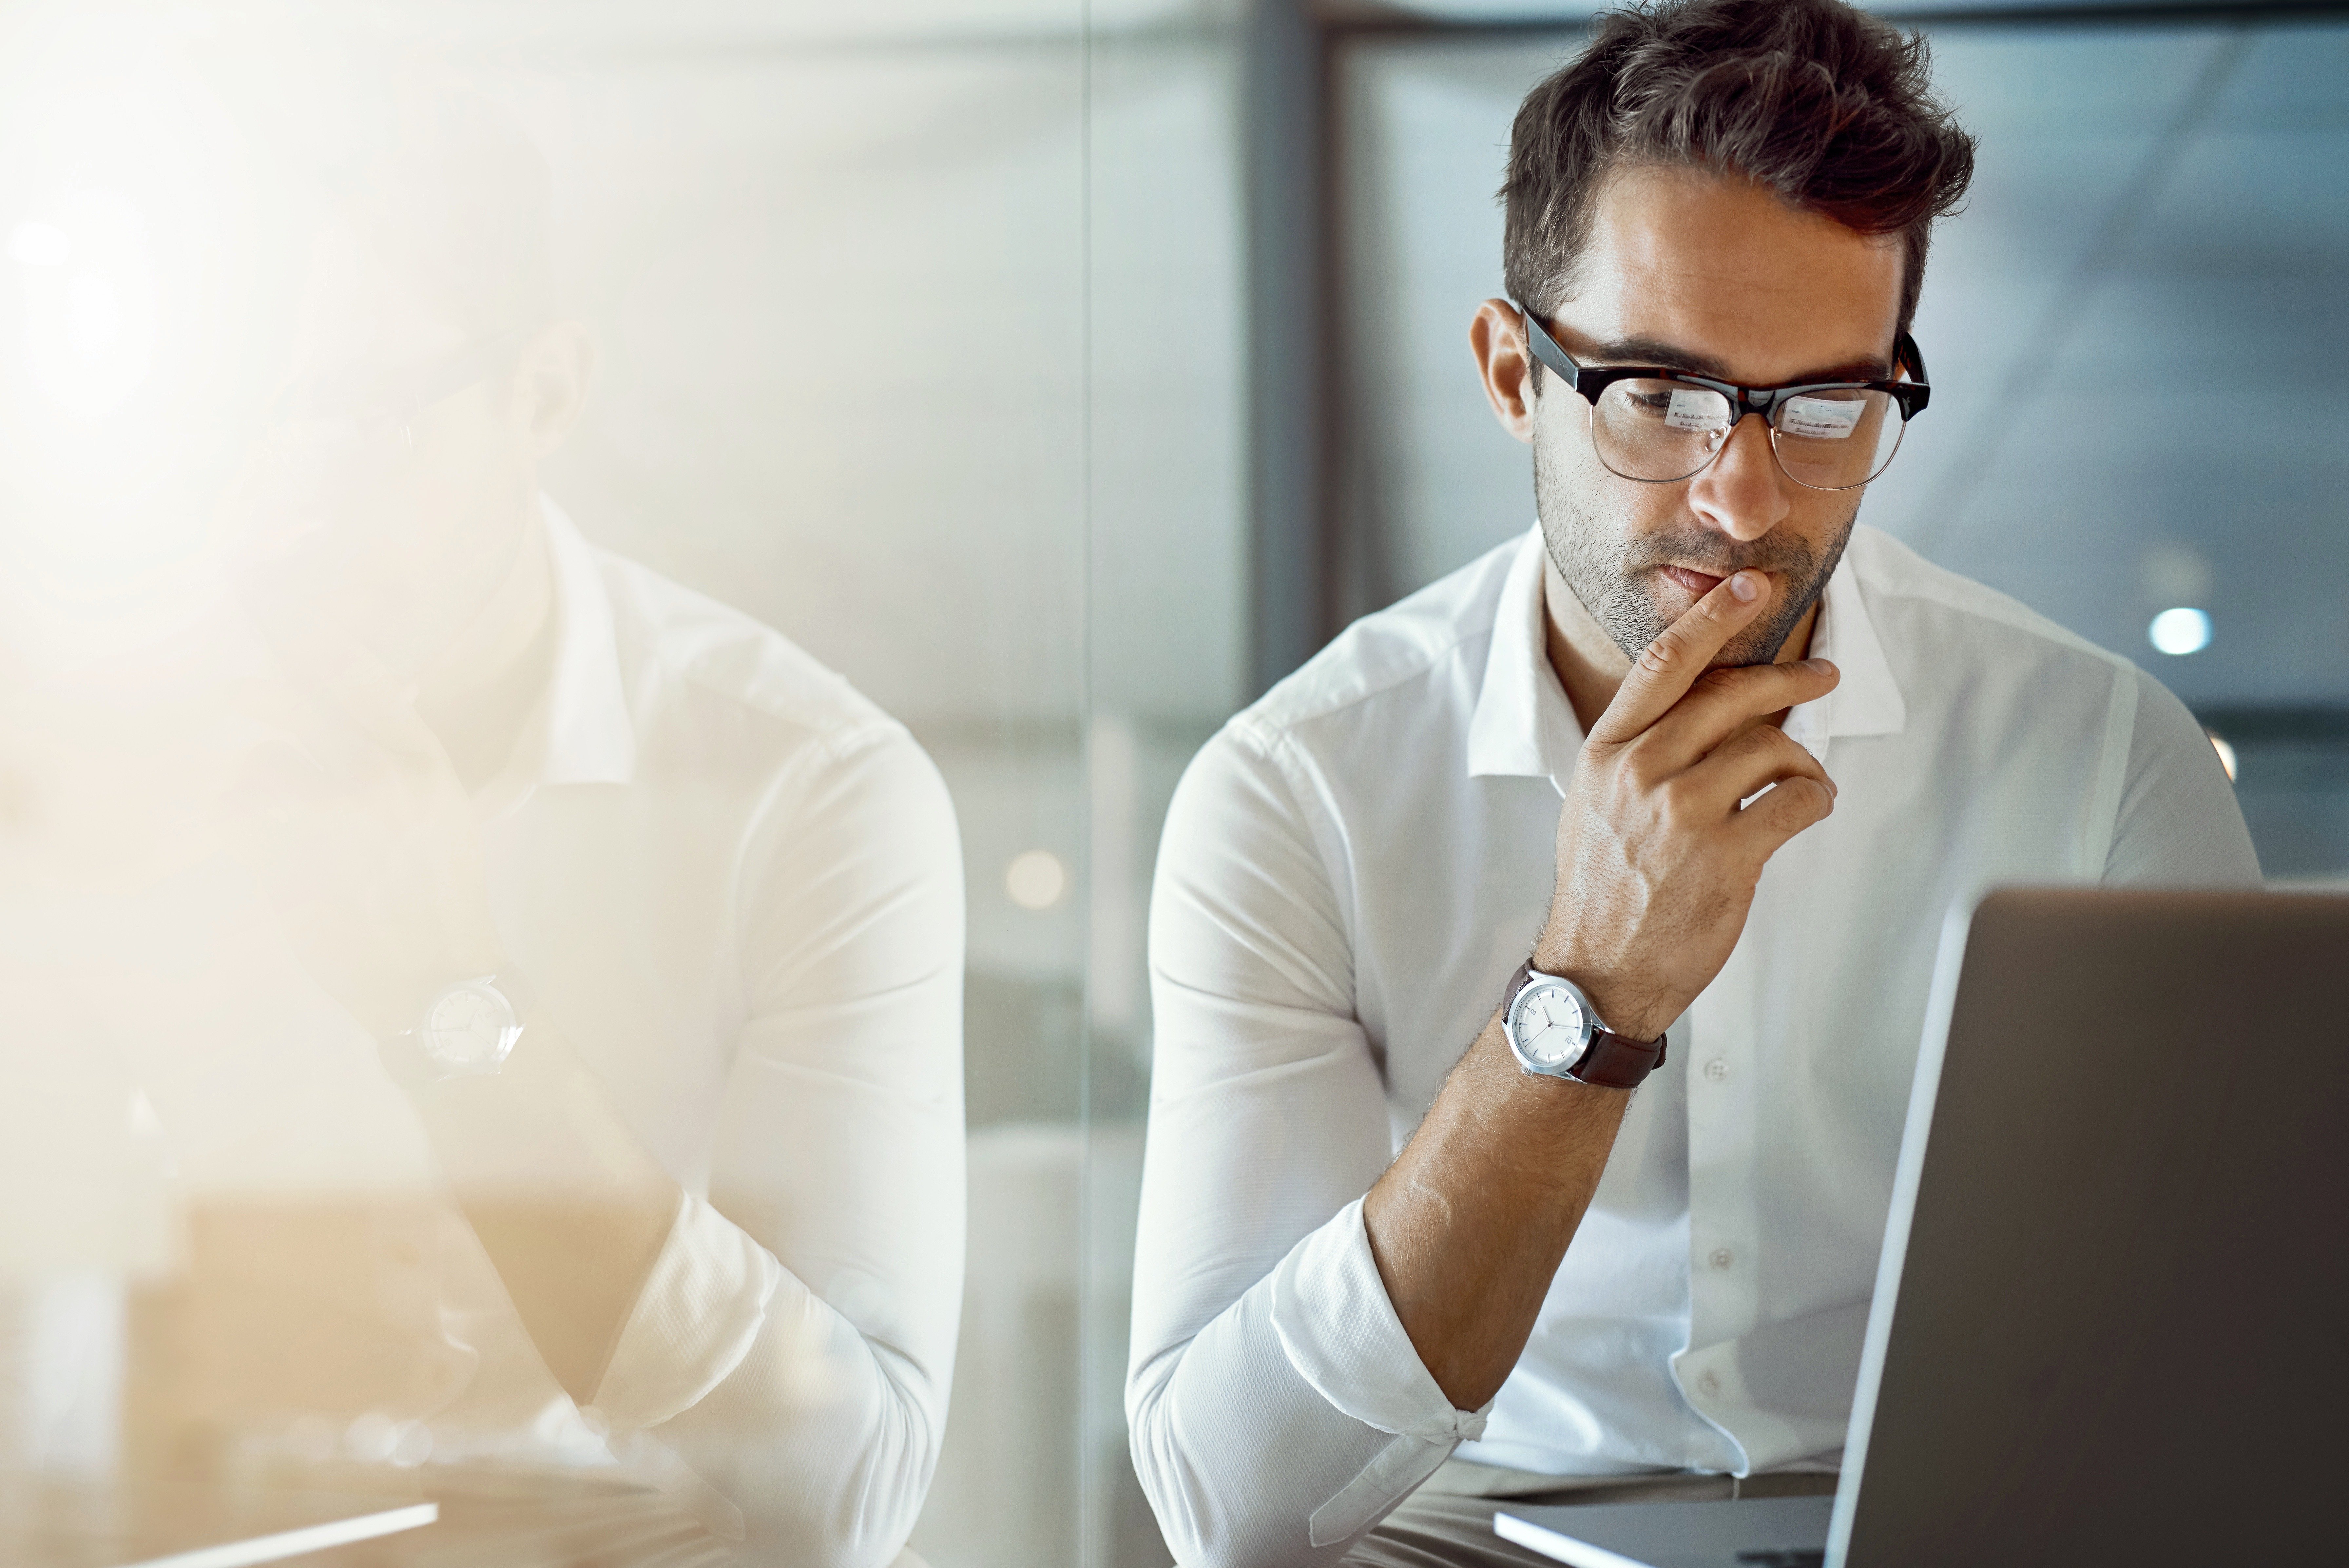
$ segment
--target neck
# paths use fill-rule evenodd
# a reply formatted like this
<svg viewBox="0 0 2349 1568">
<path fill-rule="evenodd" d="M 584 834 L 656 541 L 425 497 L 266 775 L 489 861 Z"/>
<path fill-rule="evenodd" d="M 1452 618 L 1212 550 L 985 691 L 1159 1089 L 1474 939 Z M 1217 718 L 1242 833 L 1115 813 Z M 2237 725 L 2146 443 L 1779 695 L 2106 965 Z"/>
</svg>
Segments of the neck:
<svg viewBox="0 0 2349 1568">
<path fill-rule="evenodd" d="M 534 500 L 523 524 L 514 531 L 512 557 L 501 583 L 482 607 L 419 679 L 415 709 L 445 746 L 462 783 L 477 790 L 505 764 L 544 684 L 552 659 L 554 593 L 544 521 Z"/>
<path fill-rule="evenodd" d="M 1548 659 L 1563 686 L 1579 726 L 1586 735 L 1610 703 L 1631 668 L 1630 659 L 1579 601 L 1554 564 L 1545 559 L 1546 644 Z M 1815 601 L 1786 639 L 1773 662 L 1788 663 L 1806 657 L 1819 607 Z"/>
</svg>

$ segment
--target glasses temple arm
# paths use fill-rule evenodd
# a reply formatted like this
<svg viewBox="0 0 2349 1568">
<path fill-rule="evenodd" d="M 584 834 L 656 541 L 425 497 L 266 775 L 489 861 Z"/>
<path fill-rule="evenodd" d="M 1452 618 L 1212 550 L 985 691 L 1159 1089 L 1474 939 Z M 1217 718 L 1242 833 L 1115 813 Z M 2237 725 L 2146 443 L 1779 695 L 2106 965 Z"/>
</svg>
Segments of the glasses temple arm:
<svg viewBox="0 0 2349 1568">
<path fill-rule="evenodd" d="M 1930 378 L 1920 348 L 1912 335 L 1905 331 L 1900 334 L 1897 343 L 1895 369 L 1896 375 L 1904 367 L 1909 370 L 1910 380 L 1930 384 Z"/>
<path fill-rule="evenodd" d="M 1529 348 L 1536 360 L 1545 365 L 1573 387 L 1577 381 L 1581 369 L 1555 341 L 1533 311 L 1520 303 L 1511 301 L 1519 309 Z"/>
</svg>

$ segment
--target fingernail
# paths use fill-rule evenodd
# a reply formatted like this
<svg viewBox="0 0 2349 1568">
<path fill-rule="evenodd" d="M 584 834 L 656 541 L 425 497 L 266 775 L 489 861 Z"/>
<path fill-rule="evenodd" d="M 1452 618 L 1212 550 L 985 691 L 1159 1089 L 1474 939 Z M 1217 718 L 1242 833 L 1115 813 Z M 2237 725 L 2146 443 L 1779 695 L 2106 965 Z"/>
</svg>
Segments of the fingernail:
<svg viewBox="0 0 2349 1568">
<path fill-rule="evenodd" d="M 1829 675 L 1839 674 L 1838 667 L 1832 661 L 1824 658 L 1814 658 L 1805 660 L 1820 673 Z"/>
<path fill-rule="evenodd" d="M 1741 571 L 1733 575 L 1729 581 L 1733 596 L 1741 601 L 1751 602 L 1758 597 L 1761 590 L 1761 583 L 1759 574 L 1748 571 Z"/>
</svg>

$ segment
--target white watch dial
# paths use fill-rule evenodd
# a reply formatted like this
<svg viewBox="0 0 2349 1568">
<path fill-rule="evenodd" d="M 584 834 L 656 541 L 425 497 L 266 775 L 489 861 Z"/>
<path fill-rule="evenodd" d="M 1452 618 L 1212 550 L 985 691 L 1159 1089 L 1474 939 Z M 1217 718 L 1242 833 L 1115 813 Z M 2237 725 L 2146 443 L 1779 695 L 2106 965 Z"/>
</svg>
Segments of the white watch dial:
<svg viewBox="0 0 2349 1568">
<path fill-rule="evenodd" d="M 444 1067 L 460 1072 L 492 1071 L 502 1064 L 522 1032 L 512 1004 L 497 989 L 483 981 L 469 981 L 450 988 L 431 1002 L 420 1032 L 426 1052 Z"/>
<path fill-rule="evenodd" d="M 1582 1009 L 1571 993 L 1557 986 L 1542 986 L 1525 997 L 1518 1009 L 1514 1032 L 1518 1048 L 1528 1059 L 1545 1065 L 1563 1065 L 1572 1063 L 1582 1053 L 1587 1034 Z"/>
</svg>

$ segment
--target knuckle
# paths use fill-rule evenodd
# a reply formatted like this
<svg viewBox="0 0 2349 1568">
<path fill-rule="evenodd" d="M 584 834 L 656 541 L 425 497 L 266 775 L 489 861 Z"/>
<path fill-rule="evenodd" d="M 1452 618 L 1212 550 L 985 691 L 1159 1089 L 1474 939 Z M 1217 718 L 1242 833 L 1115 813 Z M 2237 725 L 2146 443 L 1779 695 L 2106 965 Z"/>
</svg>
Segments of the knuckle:
<svg viewBox="0 0 2349 1568">
<path fill-rule="evenodd" d="M 1713 745 L 1706 754 L 1705 763 L 1716 765 L 1742 765 L 1753 759 L 1756 753 L 1756 742 L 1750 732 L 1741 731 L 1725 737 Z"/>
<path fill-rule="evenodd" d="M 1692 690 L 1701 691 L 1709 694 L 1733 695 L 1746 681 L 1748 671 L 1733 667 L 1707 670 L 1693 684 Z"/>
<path fill-rule="evenodd" d="M 1676 827 L 1685 827 L 1696 820 L 1702 809 L 1700 792 L 1684 774 L 1665 784 L 1657 793 L 1660 814 L 1667 825 Z"/>
<path fill-rule="evenodd" d="M 1807 757 L 1799 746 L 1788 741 L 1781 730 L 1768 724 L 1757 724 L 1740 732 L 1723 744 L 1722 752 L 1734 760 L 1761 762 L 1776 759 L 1782 762 L 1786 761 L 1786 748 L 1791 746 L 1796 754 Z"/>
<path fill-rule="evenodd" d="M 1774 794 L 1779 799 L 1778 815 L 1786 821 L 1790 830 L 1796 830 L 1824 818 L 1832 813 L 1834 803 L 1832 794 L 1818 780 L 1806 776 L 1798 776 L 1785 781 Z"/>
<path fill-rule="evenodd" d="M 1677 646 L 1672 632 L 1668 629 L 1651 641 L 1641 651 L 1635 662 L 1638 669 L 1652 676 L 1667 674 L 1677 661 L 1676 653 Z"/>
</svg>

